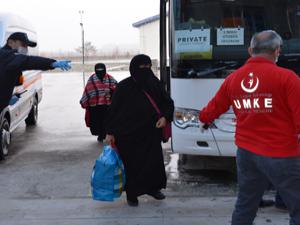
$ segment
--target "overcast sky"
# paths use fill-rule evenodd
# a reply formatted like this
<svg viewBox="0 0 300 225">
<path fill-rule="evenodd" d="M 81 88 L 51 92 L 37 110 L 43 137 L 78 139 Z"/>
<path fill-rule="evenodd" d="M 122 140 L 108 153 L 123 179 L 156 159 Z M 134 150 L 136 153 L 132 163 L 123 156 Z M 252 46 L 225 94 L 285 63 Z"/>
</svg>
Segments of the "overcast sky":
<svg viewBox="0 0 300 225">
<path fill-rule="evenodd" d="M 40 50 L 45 51 L 72 51 L 76 47 L 81 46 L 81 40 L 80 19 L 79 10 L 84 10 L 83 20 L 85 29 L 85 35 L 86 41 L 90 41 L 98 48 L 109 45 L 138 44 L 139 37 L 138 30 L 132 27 L 132 23 L 136 22 L 147 17 L 155 15 L 159 13 L 159 0 L 78 0 L 74 1 L 70 0 L 0 0 L 1 12 L 10 12 L 26 18 L 34 25 L 38 33 L 38 38 L 40 46 Z"/>
</svg>

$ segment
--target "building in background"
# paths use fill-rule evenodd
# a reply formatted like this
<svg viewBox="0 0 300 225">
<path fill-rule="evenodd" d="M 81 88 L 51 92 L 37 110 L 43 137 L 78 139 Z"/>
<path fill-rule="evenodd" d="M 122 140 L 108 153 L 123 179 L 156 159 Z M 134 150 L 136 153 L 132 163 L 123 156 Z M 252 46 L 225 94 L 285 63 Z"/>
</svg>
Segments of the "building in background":
<svg viewBox="0 0 300 225">
<path fill-rule="evenodd" d="M 160 22 L 160 18 L 159 14 L 154 16 L 150 17 L 137 22 L 133 24 L 133 28 L 134 27 L 139 29 L 139 33 L 140 39 L 139 37 L 140 45 L 140 53 L 149 55 L 153 61 L 156 61 L 159 66 L 160 46 L 159 48 L 160 43 L 159 28 Z"/>
</svg>

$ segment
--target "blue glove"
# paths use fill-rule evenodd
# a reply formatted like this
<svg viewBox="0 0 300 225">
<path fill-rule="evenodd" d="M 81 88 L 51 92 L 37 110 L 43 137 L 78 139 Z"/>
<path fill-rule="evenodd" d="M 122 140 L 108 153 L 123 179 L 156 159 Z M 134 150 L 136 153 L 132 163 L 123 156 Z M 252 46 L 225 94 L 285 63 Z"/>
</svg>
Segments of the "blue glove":
<svg viewBox="0 0 300 225">
<path fill-rule="evenodd" d="M 52 67 L 55 68 L 59 68 L 64 71 L 69 71 L 67 70 L 71 69 L 71 64 L 70 66 L 71 61 L 67 60 L 63 60 L 61 61 L 57 61 L 53 63 L 52 62 Z"/>
<path fill-rule="evenodd" d="M 15 95 L 13 95 L 9 102 L 9 105 L 13 105 L 20 99 Z"/>
</svg>

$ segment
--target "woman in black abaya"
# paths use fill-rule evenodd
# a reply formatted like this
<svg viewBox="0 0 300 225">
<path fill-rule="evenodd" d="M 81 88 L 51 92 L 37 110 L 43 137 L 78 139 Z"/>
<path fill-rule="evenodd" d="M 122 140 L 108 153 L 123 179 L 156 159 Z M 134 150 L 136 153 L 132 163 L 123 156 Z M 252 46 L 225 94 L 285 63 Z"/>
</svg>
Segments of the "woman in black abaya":
<svg viewBox="0 0 300 225">
<path fill-rule="evenodd" d="M 138 196 L 145 194 L 150 195 L 156 199 L 161 200 L 165 198 L 160 189 L 166 188 L 166 176 L 161 143 L 162 139 L 162 129 L 167 123 L 172 121 L 174 109 L 174 104 L 172 100 L 165 91 L 159 80 L 156 78 L 151 69 L 151 59 L 145 55 L 138 55 L 133 58 L 130 64 L 130 69 L 131 77 L 120 82 L 113 96 L 112 103 L 109 108 L 109 115 L 106 126 L 107 133 L 106 141 L 111 144 L 115 144 L 125 165 L 126 179 L 126 187 L 127 201 L 130 206 L 138 206 Z M 145 93 L 146 92 L 154 100 L 161 112 L 160 117 Z"/>
</svg>

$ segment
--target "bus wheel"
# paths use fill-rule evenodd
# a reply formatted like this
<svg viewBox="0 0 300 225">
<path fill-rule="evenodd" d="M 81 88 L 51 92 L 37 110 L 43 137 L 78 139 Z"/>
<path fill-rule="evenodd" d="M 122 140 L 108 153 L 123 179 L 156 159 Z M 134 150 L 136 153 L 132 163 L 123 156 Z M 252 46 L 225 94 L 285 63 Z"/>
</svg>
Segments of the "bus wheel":
<svg viewBox="0 0 300 225">
<path fill-rule="evenodd" d="M 10 130 L 9 132 L 10 126 L 8 121 L 5 117 L 3 120 L 3 122 L 0 128 L 0 160 L 2 160 L 8 155 L 10 142 L 11 142 L 11 137 Z"/>
<path fill-rule="evenodd" d="M 38 116 L 38 103 L 36 99 L 35 98 L 30 112 L 28 116 L 25 121 L 26 125 L 29 126 L 33 126 L 37 124 Z"/>
</svg>

